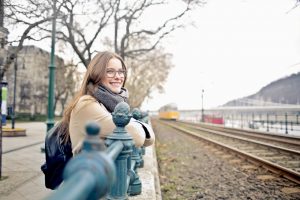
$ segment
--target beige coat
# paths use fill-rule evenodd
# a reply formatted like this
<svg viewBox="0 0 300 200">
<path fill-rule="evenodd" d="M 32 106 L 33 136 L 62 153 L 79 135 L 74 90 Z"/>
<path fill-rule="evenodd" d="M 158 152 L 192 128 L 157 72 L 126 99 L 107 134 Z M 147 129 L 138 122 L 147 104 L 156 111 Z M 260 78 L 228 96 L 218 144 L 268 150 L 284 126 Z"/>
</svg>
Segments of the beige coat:
<svg viewBox="0 0 300 200">
<path fill-rule="evenodd" d="M 85 126 L 87 122 L 94 121 L 98 123 L 101 128 L 100 133 L 100 137 L 103 138 L 108 135 L 112 133 L 115 128 L 115 126 L 112 120 L 112 115 L 107 110 L 104 105 L 100 103 L 90 95 L 85 95 L 80 98 L 78 102 L 74 108 L 71 114 L 69 128 L 70 136 L 72 144 L 72 150 L 74 154 L 78 153 L 81 149 L 83 140 L 84 140 L 86 134 L 85 130 Z M 151 138 L 147 139 L 145 137 L 145 132 L 140 124 L 131 120 L 129 124 L 126 127 L 126 129 L 133 138 L 135 146 L 139 147 L 143 145 L 148 146 L 154 143 L 155 137 L 152 129 L 148 127 L 149 133 L 150 131 Z"/>
</svg>

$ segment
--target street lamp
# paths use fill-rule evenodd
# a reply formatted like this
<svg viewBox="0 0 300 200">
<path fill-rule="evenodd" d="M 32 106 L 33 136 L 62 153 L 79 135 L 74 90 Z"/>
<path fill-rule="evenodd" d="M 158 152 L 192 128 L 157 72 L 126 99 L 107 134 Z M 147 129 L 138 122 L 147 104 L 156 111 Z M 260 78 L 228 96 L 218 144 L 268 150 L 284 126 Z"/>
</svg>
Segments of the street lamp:
<svg viewBox="0 0 300 200">
<path fill-rule="evenodd" d="M 51 44 L 50 63 L 48 69 L 49 67 L 49 76 L 48 95 L 48 100 L 47 119 L 46 123 L 47 125 L 47 130 L 46 134 L 54 125 L 54 94 L 55 74 L 55 67 L 56 69 L 55 62 L 55 44 L 56 24 L 56 19 L 57 15 L 56 6 L 56 0 L 54 0 L 53 3 L 53 14 L 52 27 Z M 41 148 L 41 152 L 45 152 L 45 148 L 43 145 Z"/>
<path fill-rule="evenodd" d="M 47 133 L 54 125 L 54 94 L 55 74 L 55 67 L 56 69 L 55 62 L 55 44 L 56 24 L 56 0 L 54 0 L 53 3 L 53 16 L 52 27 L 51 46 L 50 62 L 49 69 L 49 78 L 48 97 L 48 117 L 46 122 L 47 126 Z"/>
<path fill-rule="evenodd" d="M 12 110 L 11 123 L 12 129 L 16 128 L 15 127 L 15 113 L 16 97 L 16 87 L 17 77 L 18 59 L 17 55 L 16 55 L 14 63 L 14 79 L 13 100 Z"/>
<path fill-rule="evenodd" d="M 204 122 L 204 112 L 203 101 L 204 89 L 202 89 L 202 95 L 201 93 L 202 103 L 202 107 L 201 111 L 202 115 L 201 118 L 201 122 Z"/>
</svg>

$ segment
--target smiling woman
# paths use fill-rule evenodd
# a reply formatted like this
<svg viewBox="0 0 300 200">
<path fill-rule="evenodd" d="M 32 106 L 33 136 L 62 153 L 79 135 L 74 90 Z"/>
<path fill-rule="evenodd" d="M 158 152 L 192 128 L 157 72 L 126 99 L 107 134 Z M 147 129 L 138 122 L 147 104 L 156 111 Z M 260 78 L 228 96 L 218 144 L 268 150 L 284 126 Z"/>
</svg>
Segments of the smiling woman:
<svg viewBox="0 0 300 200">
<path fill-rule="evenodd" d="M 104 52 L 99 52 L 91 61 L 88 67 L 82 84 L 80 90 L 75 98 L 71 102 L 65 111 L 61 124 L 60 131 L 65 141 L 71 140 L 73 154 L 80 152 L 85 135 L 85 124 L 89 121 L 94 121 L 98 123 L 101 128 L 100 137 L 104 138 L 106 136 L 112 133 L 115 127 L 111 114 L 118 103 L 127 101 L 128 96 L 128 92 L 124 87 L 126 80 L 126 66 L 122 58 L 118 54 L 106 51 Z M 132 120 L 126 127 L 128 133 L 132 136 L 136 146 L 138 147 L 143 145 L 146 146 L 151 145 L 154 141 L 154 135 L 152 130 L 148 130 L 150 134 L 146 134 L 142 126 L 139 122 Z"/>
<path fill-rule="evenodd" d="M 121 60 L 116 58 L 113 58 L 109 60 L 106 71 L 106 75 L 101 83 L 115 93 L 120 93 L 124 82 L 126 72 L 126 68 L 124 67 L 123 66 Z"/>
</svg>

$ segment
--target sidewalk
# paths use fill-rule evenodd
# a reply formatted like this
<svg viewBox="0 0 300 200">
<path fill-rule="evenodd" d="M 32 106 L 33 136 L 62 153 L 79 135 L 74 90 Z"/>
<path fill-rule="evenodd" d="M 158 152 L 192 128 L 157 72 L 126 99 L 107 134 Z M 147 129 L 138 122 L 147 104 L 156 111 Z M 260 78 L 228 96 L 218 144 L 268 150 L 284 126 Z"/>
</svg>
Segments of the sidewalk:
<svg viewBox="0 0 300 200">
<path fill-rule="evenodd" d="M 0 200 L 14 200 L 18 199 L 27 200 L 38 200 L 47 197 L 52 191 L 45 188 L 44 185 L 44 176 L 40 169 L 40 167 L 45 160 L 44 155 L 41 151 L 46 133 L 46 124 L 42 122 L 36 122 L 32 123 L 17 123 L 15 127 L 25 128 L 27 136 L 21 137 L 2 137 L 2 147 L 3 151 L 2 160 L 2 177 L 8 177 L 4 180 L 0 181 Z M 146 200 L 161 199 L 160 192 L 157 169 L 157 166 L 155 154 L 155 149 L 151 147 L 146 148 L 146 154 L 144 158 L 145 162 L 144 168 L 138 170 L 142 184 L 142 194 L 135 197 L 130 197 L 130 199 L 142 199 Z"/>
<path fill-rule="evenodd" d="M 46 189 L 44 186 L 44 178 L 42 173 L 40 169 L 41 164 L 44 162 L 44 155 L 41 150 L 46 133 L 46 123 L 36 122 L 34 123 L 20 123 L 16 124 L 16 127 L 25 128 L 27 136 L 21 137 L 2 137 L 2 147 L 3 151 L 2 160 L 2 176 L 7 178 L 7 179 L 0 181 L 0 199 L 3 200 L 22 199 L 26 200 L 33 199 L 41 199 L 49 194 L 50 194 L 51 190 Z M 28 147 L 13 151 L 14 149 L 26 146 Z M 32 143 L 34 145 L 29 147 Z"/>
</svg>

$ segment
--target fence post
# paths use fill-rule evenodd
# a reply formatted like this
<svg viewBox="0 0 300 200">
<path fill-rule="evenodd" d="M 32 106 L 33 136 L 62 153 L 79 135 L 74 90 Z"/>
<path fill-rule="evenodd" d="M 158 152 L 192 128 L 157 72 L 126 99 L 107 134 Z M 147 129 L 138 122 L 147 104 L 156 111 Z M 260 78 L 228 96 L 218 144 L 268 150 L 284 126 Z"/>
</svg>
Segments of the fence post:
<svg viewBox="0 0 300 200">
<path fill-rule="evenodd" d="M 140 148 L 133 147 L 132 158 L 131 156 L 132 162 L 132 170 L 135 172 L 132 175 L 130 183 L 128 190 L 129 195 L 136 195 L 141 194 L 142 188 L 142 184 L 137 173 L 137 169 L 140 165 L 141 164 L 140 153 L 139 155 L 140 150 L 139 150 Z"/>
<path fill-rule="evenodd" d="M 285 126 L 286 130 L 285 128 L 285 133 L 288 134 L 288 117 L 286 112 L 285 114 Z"/>
<path fill-rule="evenodd" d="M 142 116 L 141 121 L 148 124 L 149 122 L 149 116 L 148 112 L 142 112 Z"/>
<path fill-rule="evenodd" d="M 269 114 L 267 112 L 267 122 L 266 120 L 267 126 L 267 132 L 269 132 Z"/>
<path fill-rule="evenodd" d="M 241 112 L 241 129 L 243 129 L 243 114 Z"/>
<path fill-rule="evenodd" d="M 136 195 L 141 194 L 142 188 L 142 184 L 137 173 L 137 169 L 138 167 L 142 167 L 144 166 L 144 162 L 142 156 L 142 148 L 144 147 L 138 148 L 137 149 L 134 145 L 133 150 L 132 157 L 132 161 L 135 162 L 134 168 L 133 169 L 135 173 L 133 178 L 132 182 L 129 187 L 128 192 L 131 195 Z M 132 117 L 137 120 L 141 120 L 142 118 L 142 113 L 139 108 L 134 108 L 132 111 Z"/>
<path fill-rule="evenodd" d="M 139 148 L 138 147 L 139 158 L 139 162 L 138 167 L 142 168 L 143 166 L 144 168 L 144 163 L 143 156 L 141 155 L 145 155 L 145 147 L 143 146 Z M 132 116 L 134 119 L 142 121 L 143 117 L 145 118 L 145 117 L 141 111 L 137 108 L 134 108 L 132 111 Z"/>
<path fill-rule="evenodd" d="M 116 176 L 118 180 L 113 184 L 106 198 L 111 200 L 114 199 L 128 199 L 127 190 L 128 192 L 128 174 L 130 175 L 132 174 L 131 169 L 131 157 L 132 149 L 134 144 L 132 138 L 125 129 L 125 127 L 129 122 L 132 116 L 129 112 L 129 107 L 127 103 L 123 102 L 118 104 L 112 114 L 113 118 L 113 122 L 115 123 L 116 127 L 113 132 L 113 133 L 106 137 L 105 143 L 108 147 L 117 141 L 121 141 L 124 146 L 121 152 L 115 161 L 117 172 Z"/>
</svg>

